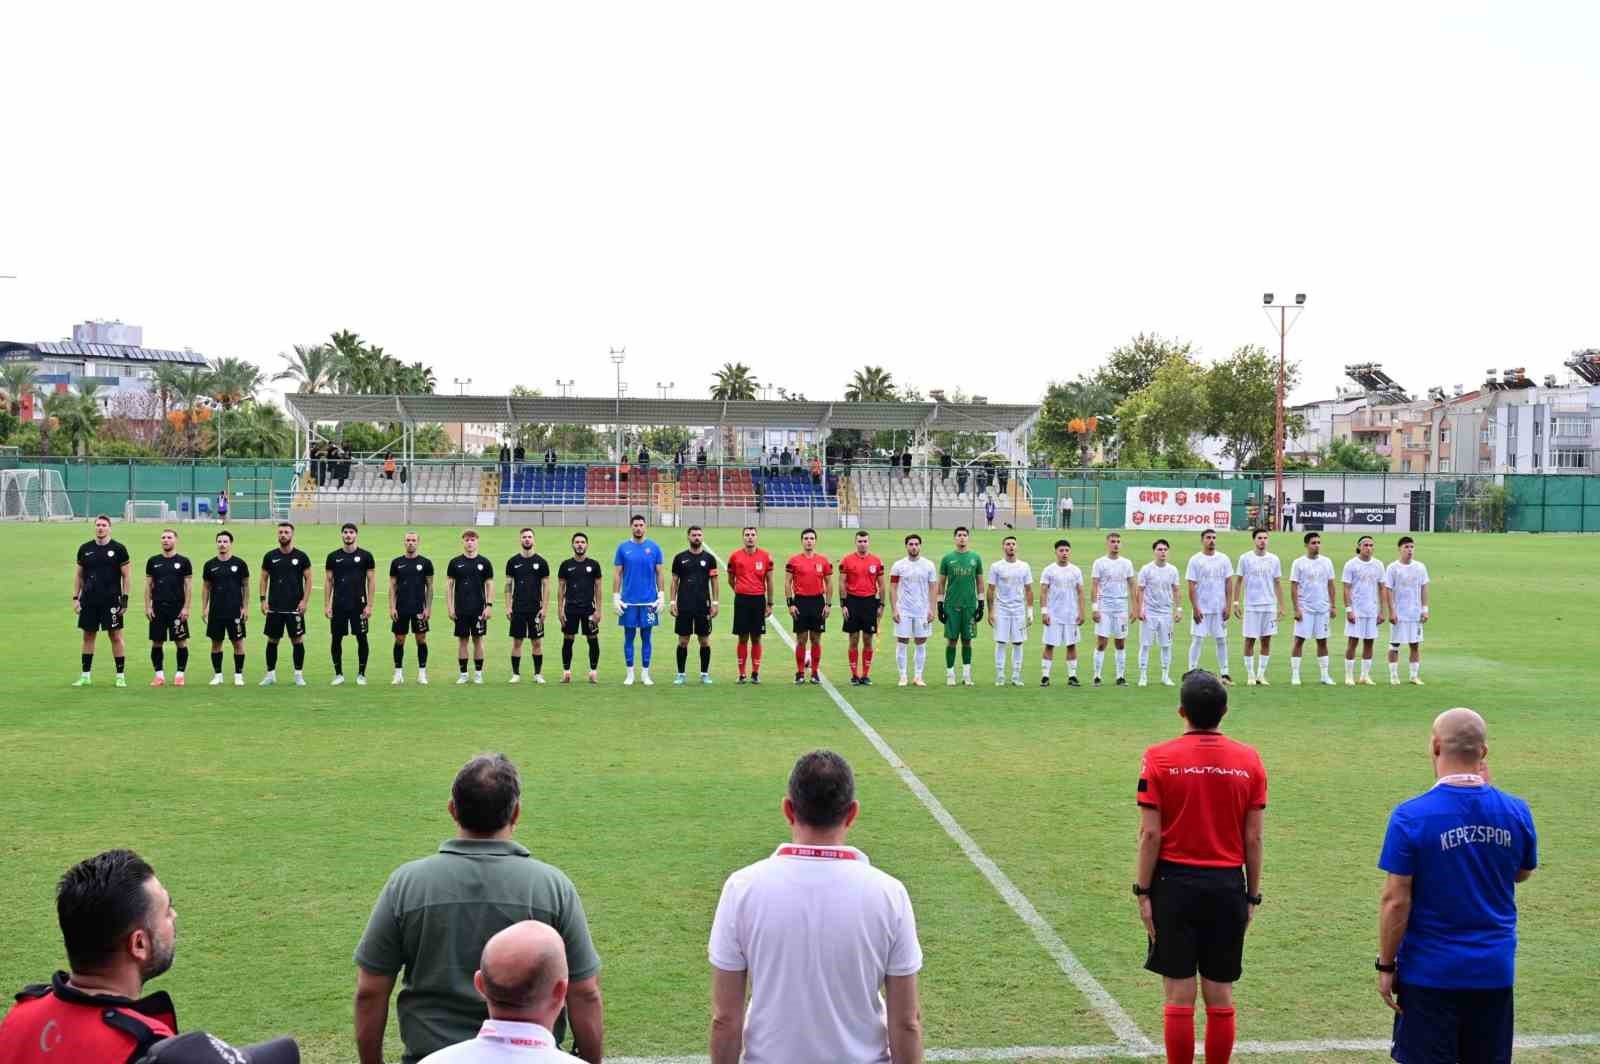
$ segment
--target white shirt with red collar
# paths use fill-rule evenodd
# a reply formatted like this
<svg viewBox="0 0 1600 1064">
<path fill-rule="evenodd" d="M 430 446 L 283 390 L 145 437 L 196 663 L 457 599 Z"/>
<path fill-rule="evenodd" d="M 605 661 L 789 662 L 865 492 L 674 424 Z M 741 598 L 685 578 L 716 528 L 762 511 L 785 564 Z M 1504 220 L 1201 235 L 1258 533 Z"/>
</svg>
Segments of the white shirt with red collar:
<svg viewBox="0 0 1600 1064">
<path fill-rule="evenodd" d="M 722 971 L 747 972 L 752 991 L 744 1027 L 744 1064 L 767 1064 L 800 1060 L 861 1064 L 889 1061 L 886 1006 L 881 991 L 884 977 L 914 975 L 923 964 L 909 893 L 897 879 L 872 867 L 865 854 L 853 847 L 785 844 L 768 858 L 734 872 L 724 885 L 710 935 L 709 962 Z"/>
<path fill-rule="evenodd" d="M 551 1032 L 539 1024 L 491 1019 L 485 1020 L 475 1039 L 447 1047 L 423 1058 L 421 1064 L 468 1064 L 515 1061 L 524 1064 L 528 1062 L 553 1062 L 574 1061 L 580 1059 L 558 1049 Z"/>
</svg>

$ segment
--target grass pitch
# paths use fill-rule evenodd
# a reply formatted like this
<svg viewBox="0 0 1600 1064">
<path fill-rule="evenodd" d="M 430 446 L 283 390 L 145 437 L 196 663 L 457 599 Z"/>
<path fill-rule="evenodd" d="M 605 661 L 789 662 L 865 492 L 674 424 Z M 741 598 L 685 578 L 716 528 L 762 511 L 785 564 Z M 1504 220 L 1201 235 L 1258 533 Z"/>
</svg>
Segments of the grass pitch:
<svg viewBox="0 0 1600 1064">
<path fill-rule="evenodd" d="M 258 689 L 264 641 L 252 617 L 246 689 L 210 688 L 207 646 L 194 641 L 189 688 L 153 690 L 142 618 L 129 625 L 129 690 L 114 690 L 103 636 L 91 689 L 69 690 L 79 659 L 70 598 L 72 550 L 92 532 L 79 525 L 0 525 L 10 592 L 0 631 L 8 703 L 0 713 L 0 795 L 8 812 L 0 900 L 0 989 L 17 988 L 63 966 L 52 887 L 65 866 L 105 847 L 133 846 L 153 862 L 180 911 L 178 963 L 156 986 L 174 994 L 182 1024 L 242 1041 L 293 1032 L 312 1062 L 351 1061 L 352 951 L 378 889 L 396 864 L 431 851 L 452 831 L 444 807 L 453 771 L 475 751 L 503 749 L 523 768 L 525 795 L 518 840 L 571 874 L 584 899 L 603 964 L 608 1057 L 705 1053 L 708 929 L 723 877 L 784 839 L 778 804 L 793 757 L 816 745 L 839 749 L 854 763 L 864 813 L 850 840 L 909 886 L 927 959 L 921 978 L 928 1046 L 968 1048 L 1110 1044 L 1112 1032 L 1019 919 L 822 689 L 792 687 L 792 654 L 769 634 L 762 687 L 736 687 L 728 612 L 717 621 L 712 687 L 671 687 L 672 636 L 658 633 L 655 688 L 621 688 L 621 631 L 606 625 L 600 687 L 559 687 L 559 639 L 546 639 L 546 686 L 511 686 L 504 619 L 490 626 L 487 687 L 455 687 L 453 641 L 437 632 L 429 688 L 391 688 L 388 629 L 375 622 L 370 687 L 328 688 L 327 624 L 314 609 L 307 636 L 309 687 L 280 686 Z M 1422 687 L 1390 688 L 1380 660 L 1376 688 L 1288 687 L 1288 634 L 1274 646 L 1271 689 L 1234 688 L 1227 732 L 1260 748 L 1271 778 L 1263 906 L 1250 936 L 1237 996 L 1242 1039 L 1384 1039 L 1389 1023 L 1371 972 L 1380 873 L 1374 867 L 1388 810 L 1431 784 L 1427 726 L 1439 709 L 1470 704 L 1489 718 L 1496 783 L 1529 799 L 1541 834 L 1541 870 L 1520 891 L 1518 1030 L 1536 1034 L 1600 1033 L 1600 821 L 1591 810 L 1593 696 L 1600 673 L 1600 538 L 1420 536 L 1433 583 Z M 987 625 L 974 646 L 975 689 L 942 687 L 942 642 L 930 642 L 927 690 L 895 689 L 892 639 L 879 637 L 874 688 L 840 688 L 1150 1037 L 1160 1043 L 1160 980 L 1141 970 L 1144 941 L 1129 893 L 1136 821 L 1133 790 L 1141 749 L 1179 731 L 1172 690 L 1093 688 L 1074 689 L 1037 687 L 1038 630 L 1028 648 L 1027 687 L 995 690 Z M 135 601 L 157 526 L 119 524 L 114 533 L 133 552 Z M 236 526 L 237 552 L 254 568 L 273 541 L 270 526 Z M 458 551 L 457 529 L 423 528 L 423 548 L 439 567 Z M 366 527 L 360 540 L 381 562 L 400 552 L 400 529 Z M 197 565 L 211 555 L 213 525 L 184 527 L 180 547 Z M 333 526 L 305 526 L 299 544 L 317 561 L 338 543 Z M 514 529 L 485 530 L 484 551 L 499 567 L 516 548 Z M 831 621 L 824 670 L 843 683 L 845 642 Z M 1040 571 L 1055 533 L 1027 532 L 1020 553 Z M 1076 529 L 1074 559 L 1087 573 L 1103 535 Z M 768 530 L 761 541 L 780 562 L 799 546 L 794 532 Z M 566 532 L 542 529 L 538 550 L 554 563 L 566 556 Z M 1522 1054 L 1531 1059 L 1600 1059 L 1600 1045 Z M 818 548 L 835 559 L 851 548 L 850 532 L 826 531 Z M 595 532 L 592 551 L 607 568 L 620 529 Z M 901 533 L 879 533 L 873 546 L 888 564 L 900 555 Z M 1127 534 L 1128 555 L 1142 565 L 1153 535 Z M 651 530 L 669 559 L 681 546 L 681 531 Z M 1339 566 L 1355 537 L 1330 534 L 1325 545 Z M 1277 535 L 1273 547 L 1288 570 L 1299 536 Z M 709 545 L 724 558 L 738 533 L 712 529 Z M 999 532 L 974 537 L 986 561 L 999 556 Z M 1350 1061 L 1362 1054 L 1309 1052 L 1277 1059 Z M 948 548 L 948 532 L 929 533 L 925 551 L 936 559 Z M 1181 568 L 1198 539 L 1182 536 L 1173 557 Z M 1187 624 L 1178 626 L 1175 673 L 1187 648 Z M 1234 557 L 1249 547 L 1238 533 L 1220 545 Z M 1377 556 L 1391 560 L 1394 536 L 1385 534 Z M 1231 626 L 1235 676 L 1243 639 Z"/>
</svg>

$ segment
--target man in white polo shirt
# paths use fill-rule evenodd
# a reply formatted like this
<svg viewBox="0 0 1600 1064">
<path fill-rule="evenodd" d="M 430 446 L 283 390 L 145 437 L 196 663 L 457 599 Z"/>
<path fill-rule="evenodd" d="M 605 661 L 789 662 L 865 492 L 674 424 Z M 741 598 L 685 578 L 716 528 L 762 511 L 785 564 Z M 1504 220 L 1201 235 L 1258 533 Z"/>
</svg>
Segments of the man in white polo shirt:
<svg viewBox="0 0 1600 1064">
<path fill-rule="evenodd" d="M 487 1005 L 489 1016 L 474 1039 L 443 1048 L 422 1059 L 421 1064 L 478 1064 L 482 1062 L 559 1062 L 580 1060 L 558 1049 L 551 1031 L 567 997 L 568 977 L 564 941 L 555 929 L 539 921 L 527 920 L 511 925 L 490 938 L 483 949 L 472 983 Z"/>
<path fill-rule="evenodd" d="M 846 1064 L 921 1064 L 923 1053 L 917 975 L 923 961 L 911 903 L 902 883 L 871 866 L 865 854 L 843 842 L 859 811 L 851 768 L 839 754 L 821 749 L 800 757 L 791 774 L 782 810 L 791 827 L 792 843 L 780 846 L 772 856 L 731 874 L 724 886 L 710 934 L 709 957 L 713 968 L 710 1064 L 739 1064 L 767 1064 L 804 1061 Z M 747 983 L 752 990 L 746 1014 Z"/>
</svg>

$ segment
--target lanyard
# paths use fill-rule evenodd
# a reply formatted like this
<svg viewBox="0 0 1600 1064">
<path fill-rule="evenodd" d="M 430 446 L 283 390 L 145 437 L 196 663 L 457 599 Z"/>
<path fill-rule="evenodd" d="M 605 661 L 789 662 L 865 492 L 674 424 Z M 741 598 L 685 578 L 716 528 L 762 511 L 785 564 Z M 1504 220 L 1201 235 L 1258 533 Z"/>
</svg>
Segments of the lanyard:
<svg viewBox="0 0 1600 1064">
<path fill-rule="evenodd" d="M 828 847 L 817 847 L 787 844 L 780 847 L 777 852 L 778 856 L 800 857 L 839 860 L 858 860 L 856 853 L 850 850 Z"/>
<path fill-rule="evenodd" d="M 1482 776 L 1474 773 L 1457 773 L 1443 776 L 1436 781 L 1435 787 L 1442 785 L 1473 786 L 1485 786 L 1485 781 Z"/>
</svg>

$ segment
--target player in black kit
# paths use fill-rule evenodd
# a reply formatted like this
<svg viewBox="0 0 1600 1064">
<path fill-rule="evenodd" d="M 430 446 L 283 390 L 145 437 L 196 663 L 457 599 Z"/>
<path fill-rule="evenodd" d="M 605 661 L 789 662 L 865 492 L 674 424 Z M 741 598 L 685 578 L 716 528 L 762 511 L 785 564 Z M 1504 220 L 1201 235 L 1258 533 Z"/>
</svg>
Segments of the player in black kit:
<svg viewBox="0 0 1600 1064">
<path fill-rule="evenodd" d="M 212 686 L 224 684 L 222 644 L 225 638 L 233 643 L 234 686 L 244 686 L 246 615 L 249 574 L 247 564 L 232 554 L 233 534 L 224 528 L 215 535 L 219 555 L 205 563 L 202 572 L 202 615 L 206 622 L 206 632 L 211 644 Z"/>
<path fill-rule="evenodd" d="M 510 683 L 519 684 L 522 646 L 525 638 L 532 640 L 533 681 L 543 685 L 542 667 L 543 659 L 542 647 L 549 596 L 550 571 L 547 561 L 534 551 L 535 535 L 531 528 L 520 529 L 520 551 L 512 556 L 505 565 L 506 585 L 506 610 L 513 642 Z"/>
<path fill-rule="evenodd" d="M 459 685 L 467 683 L 468 641 L 472 642 L 474 669 L 473 683 L 482 684 L 484 658 L 483 641 L 487 628 L 487 621 L 492 612 L 494 579 L 492 562 L 478 553 L 478 533 L 470 529 L 462 534 L 464 553 L 451 560 L 447 567 L 447 608 L 458 642 Z"/>
<path fill-rule="evenodd" d="M 176 551 L 178 537 L 175 530 L 168 528 L 160 533 L 161 552 L 147 559 L 145 574 L 145 607 L 151 643 L 151 660 L 154 672 L 150 687 L 165 686 L 164 645 L 169 638 L 176 643 L 175 686 L 184 686 L 188 654 L 189 627 L 188 622 L 191 607 L 193 570 L 190 560 Z"/>
<path fill-rule="evenodd" d="M 676 619 L 675 630 L 677 638 L 675 685 L 684 685 L 690 637 L 697 636 L 699 641 L 700 683 L 708 685 L 712 683 L 709 673 L 711 653 L 711 623 L 719 609 L 717 585 L 718 563 L 714 555 L 703 548 L 703 531 L 699 525 L 691 525 L 687 530 L 689 548 L 677 554 L 672 561 L 671 612 Z"/>
<path fill-rule="evenodd" d="M 331 622 L 331 658 L 334 671 L 333 686 L 343 685 L 342 658 L 343 637 L 348 633 L 355 635 L 358 655 L 357 685 L 365 685 L 369 652 L 368 629 L 375 589 L 375 558 L 357 545 L 358 527 L 347 521 L 341 528 L 342 547 L 329 553 L 325 562 L 325 591 L 324 614 Z"/>
<path fill-rule="evenodd" d="M 404 554 L 392 560 L 389 572 L 390 615 L 394 640 L 394 674 L 392 685 L 404 684 L 403 668 L 405 639 L 408 632 L 415 634 L 418 662 L 417 682 L 422 685 L 428 684 L 427 670 L 428 652 L 427 636 L 433 598 L 434 569 L 431 560 L 419 553 L 419 534 L 409 530 L 404 537 Z"/>
<path fill-rule="evenodd" d="M 81 676 L 72 686 L 90 686 L 96 631 L 107 631 L 112 646 L 116 671 L 116 687 L 126 687 L 123 625 L 129 590 L 130 556 L 124 545 L 110 537 L 111 519 L 103 514 L 94 519 L 95 538 L 81 545 L 77 552 L 72 605 L 78 616 L 78 626 L 82 633 Z"/>
<path fill-rule="evenodd" d="M 602 574 L 600 564 L 587 556 L 588 538 L 583 532 L 572 535 L 573 556 L 562 563 L 557 574 L 557 604 L 563 636 L 562 656 L 563 668 L 562 683 L 570 683 L 574 639 L 581 628 L 587 639 L 590 665 L 588 679 L 591 684 L 597 683 L 597 668 L 600 657 L 599 634 L 599 611 L 596 594 Z"/>
<path fill-rule="evenodd" d="M 259 685 L 268 686 L 276 683 L 275 671 L 278 658 L 278 643 L 286 631 L 291 639 L 295 686 L 303 686 L 305 614 L 312 589 L 312 568 L 309 556 L 294 546 L 294 524 L 284 521 L 277 525 L 278 547 L 264 555 L 260 577 L 260 608 L 265 617 L 266 653 L 266 671 Z"/>
</svg>

